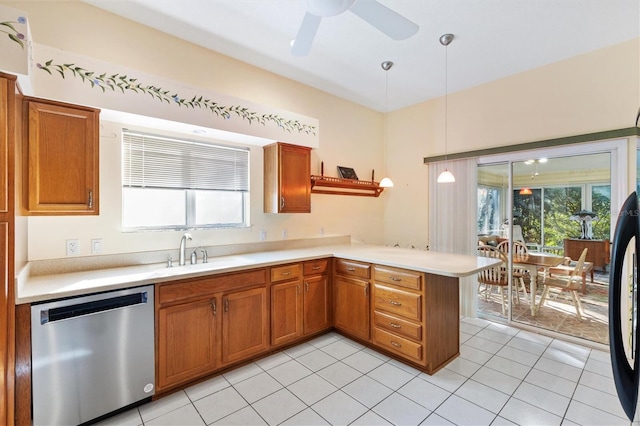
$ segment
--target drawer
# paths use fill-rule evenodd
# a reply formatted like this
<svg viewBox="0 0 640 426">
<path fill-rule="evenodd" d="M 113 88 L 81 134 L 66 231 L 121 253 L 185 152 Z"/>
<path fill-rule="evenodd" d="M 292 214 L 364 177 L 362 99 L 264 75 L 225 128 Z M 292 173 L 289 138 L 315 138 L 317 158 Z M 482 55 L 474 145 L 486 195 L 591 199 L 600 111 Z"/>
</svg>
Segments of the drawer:
<svg viewBox="0 0 640 426">
<path fill-rule="evenodd" d="M 368 264 L 353 261 L 349 261 L 341 259 L 337 259 L 335 262 L 335 267 L 336 273 L 362 278 L 369 279 L 371 275 L 371 266 Z"/>
<path fill-rule="evenodd" d="M 301 276 L 301 271 L 300 264 L 296 263 L 297 264 L 290 264 L 282 266 L 272 267 L 271 270 L 271 283 L 275 282 L 284 281 L 295 279 Z"/>
<path fill-rule="evenodd" d="M 374 277 L 377 282 L 382 282 L 398 286 L 412 289 L 420 291 L 422 287 L 422 274 L 417 272 L 381 266 L 376 266 L 374 272 L 375 273 Z"/>
<path fill-rule="evenodd" d="M 319 260 L 307 261 L 303 263 L 303 275 L 306 276 L 318 274 L 322 274 L 328 271 L 329 259 L 317 259 Z"/>
<path fill-rule="evenodd" d="M 414 361 L 422 362 L 423 356 L 423 349 L 422 345 L 411 341 L 402 337 L 395 335 L 377 327 L 374 327 L 374 331 L 373 342 L 379 346 L 391 351 L 402 355 L 405 357 Z"/>
<path fill-rule="evenodd" d="M 389 331 L 418 341 L 422 341 L 422 325 L 410 322 L 381 312 L 375 311 L 374 314 L 374 322 L 375 326 L 386 329 Z"/>
<path fill-rule="evenodd" d="M 422 295 L 376 284 L 374 288 L 374 304 L 375 310 L 380 310 L 402 316 L 409 319 L 417 321 L 421 321 L 422 317 L 421 307 Z"/>
</svg>

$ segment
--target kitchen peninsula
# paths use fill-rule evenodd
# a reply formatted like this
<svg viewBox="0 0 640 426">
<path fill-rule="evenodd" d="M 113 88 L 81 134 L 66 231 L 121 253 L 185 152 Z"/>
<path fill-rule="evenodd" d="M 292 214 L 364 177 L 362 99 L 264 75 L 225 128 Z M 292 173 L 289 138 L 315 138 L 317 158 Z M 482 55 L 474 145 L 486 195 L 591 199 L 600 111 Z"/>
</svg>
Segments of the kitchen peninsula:
<svg viewBox="0 0 640 426">
<path fill-rule="evenodd" d="M 309 339 L 333 329 L 363 344 L 430 374 L 435 372 L 459 355 L 459 278 L 473 274 L 494 264 L 495 260 L 471 256 L 370 245 L 345 243 L 339 239 L 340 244 L 251 252 L 210 257 L 207 263 L 169 267 L 164 263 L 158 263 L 39 275 L 28 267 L 20 276 L 17 283 L 18 321 L 22 328 L 33 327 L 27 314 L 31 308 L 41 302 L 152 284 L 155 290 L 155 398 L 247 362 Z M 24 361 L 30 348 L 23 345 L 17 348 Z M 29 380 L 25 375 L 18 380 Z"/>
</svg>

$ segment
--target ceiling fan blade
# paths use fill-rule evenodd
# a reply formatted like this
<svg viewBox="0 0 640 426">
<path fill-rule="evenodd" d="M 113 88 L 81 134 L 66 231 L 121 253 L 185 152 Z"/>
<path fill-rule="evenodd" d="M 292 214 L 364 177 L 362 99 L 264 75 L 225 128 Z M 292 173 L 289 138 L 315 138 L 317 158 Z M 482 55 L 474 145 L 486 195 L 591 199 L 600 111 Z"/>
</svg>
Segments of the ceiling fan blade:
<svg viewBox="0 0 640 426">
<path fill-rule="evenodd" d="M 388 36 L 395 40 L 404 40 L 414 35 L 418 31 L 419 26 L 411 21 L 385 6 L 374 0 L 357 0 L 349 10 Z"/>
<path fill-rule="evenodd" d="M 320 24 L 322 18 L 307 12 L 304 17 L 301 25 L 295 38 L 291 51 L 292 54 L 296 56 L 304 56 L 308 54 Z"/>
</svg>

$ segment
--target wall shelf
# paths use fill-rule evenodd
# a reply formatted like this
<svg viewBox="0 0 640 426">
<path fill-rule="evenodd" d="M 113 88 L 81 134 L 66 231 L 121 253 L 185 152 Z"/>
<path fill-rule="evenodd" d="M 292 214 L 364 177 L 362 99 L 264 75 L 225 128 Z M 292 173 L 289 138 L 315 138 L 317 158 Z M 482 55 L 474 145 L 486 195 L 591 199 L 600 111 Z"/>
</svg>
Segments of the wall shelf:
<svg viewBox="0 0 640 426">
<path fill-rule="evenodd" d="M 379 182 L 371 181 L 366 181 L 354 179 L 348 179 L 315 175 L 311 175 L 311 193 L 342 195 L 367 196 L 378 197 L 385 188 L 379 186 Z"/>
</svg>

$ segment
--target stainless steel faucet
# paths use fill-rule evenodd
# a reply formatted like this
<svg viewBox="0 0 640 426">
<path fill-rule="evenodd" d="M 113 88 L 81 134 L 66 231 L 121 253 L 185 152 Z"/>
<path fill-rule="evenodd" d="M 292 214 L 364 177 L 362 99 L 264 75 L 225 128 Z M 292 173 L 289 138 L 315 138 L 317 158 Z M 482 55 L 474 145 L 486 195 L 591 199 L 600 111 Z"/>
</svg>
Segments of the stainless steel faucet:
<svg viewBox="0 0 640 426">
<path fill-rule="evenodd" d="M 186 263 L 185 258 L 186 260 L 186 241 L 191 241 L 192 237 L 190 233 L 185 233 L 182 237 L 180 242 L 179 253 L 179 266 L 184 266 Z"/>
</svg>

